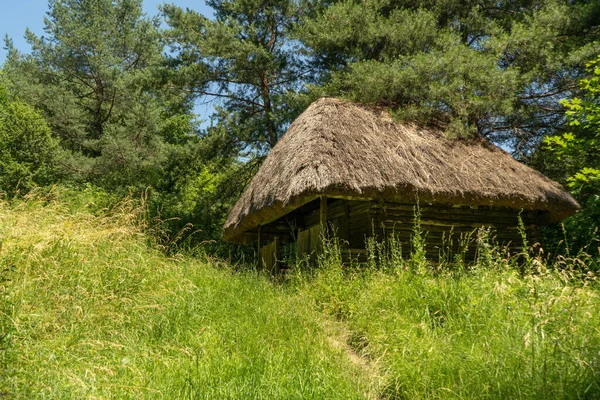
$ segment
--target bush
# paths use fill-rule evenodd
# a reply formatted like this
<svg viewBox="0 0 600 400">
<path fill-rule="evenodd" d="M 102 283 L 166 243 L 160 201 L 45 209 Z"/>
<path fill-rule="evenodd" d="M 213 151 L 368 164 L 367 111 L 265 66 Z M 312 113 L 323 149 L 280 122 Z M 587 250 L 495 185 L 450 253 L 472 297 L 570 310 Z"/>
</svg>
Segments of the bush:
<svg viewBox="0 0 600 400">
<path fill-rule="evenodd" d="M 10 196 L 29 191 L 34 185 L 44 185 L 54 182 L 57 176 L 58 146 L 57 140 L 52 137 L 50 129 L 41 114 L 32 107 L 18 100 L 10 100 L 0 90 L 0 191 Z"/>
</svg>

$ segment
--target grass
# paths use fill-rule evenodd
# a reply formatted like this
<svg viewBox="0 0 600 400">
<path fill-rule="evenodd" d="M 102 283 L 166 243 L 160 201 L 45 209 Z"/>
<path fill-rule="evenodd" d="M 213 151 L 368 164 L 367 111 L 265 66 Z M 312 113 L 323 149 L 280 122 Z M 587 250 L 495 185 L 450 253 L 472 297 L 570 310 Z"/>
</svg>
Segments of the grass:
<svg viewBox="0 0 600 400">
<path fill-rule="evenodd" d="M 363 272 L 354 276 L 335 275 L 325 272 L 305 288 L 307 295 L 315 297 L 322 310 L 344 322 L 352 333 L 350 344 L 359 354 L 375 363 L 383 376 L 382 397 L 396 399 L 433 398 L 545 398 L 551 393 L 553 398 L 600 398 L 600 303 L 597 289 L 580 283 L 565 282 L 560 274 L 552 272 L 523 278 L 514 270 L 487 270 L 457 274 L 417 274 L 405 271 L 393 272 Z"/>
<path fill-rule="evenodd" d="M 341 267 L 337 247 L 330 244 L 317 269 L 308 272 L 297 270 L 282 281 L 252 271 L 240 272 L 217 260 L 178 255 L 167 258 L 145 233 L 143 210 L 133 201 L 118 202 L 91 192 L 56 192 L 0 205 L 0 361 L 0 391 L 9 398 L 270 398 L 326 399 L 371 398 L 402 399 L 425 398 L 600 398 L 600 288 L 592 271 L 571 268 L 577 260 L 563 260 L 560 268 L 545 265 L 540 258 L 527 258 L 521 268 L 495 248 L 482 243 L 480 263 L 471 267 L 435 268 L 419 257 L 403 261 L 394 250 L 365 267 Z"/>
<path fill-rule="evenodd" d="M 291 296 L 264 276 L 254 273 L 234 273 L 227 266 L 179 257 L 168 258 L 149 247 L 137 221 L 134 203 L 125 203 L 106 212 L 95 210 L 87 204 L 72 208 L 59 199 L 32 199 L 11 204 L 0 203 L 0 227 L 3 243 L 0 255 L 3 284 L 2 332 L 3 342 L 0 390 L 15 398 L 306 398 L 362 398 L 367 385 L 340 351 L 330 346 L 321 323 L 323 317 L 297 297 Z"/>
</svg>

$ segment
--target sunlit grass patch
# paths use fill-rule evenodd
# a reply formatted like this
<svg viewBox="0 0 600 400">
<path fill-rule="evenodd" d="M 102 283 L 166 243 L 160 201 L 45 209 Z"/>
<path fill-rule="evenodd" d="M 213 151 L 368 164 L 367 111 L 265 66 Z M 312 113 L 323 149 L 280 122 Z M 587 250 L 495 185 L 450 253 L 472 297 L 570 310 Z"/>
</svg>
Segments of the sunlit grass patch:
<svg viewBox="0 0 600 400">
<path fill-rule="evenodd" d="M 593 270 L 586 269 L 586 258 L 563 258 L 553 266 L 537 255 L 512 259 L 479 234 L 479 258 L 476 264 L 433 265 L 422 257 L 405 260 L 393 245 L 370 244 L 379 253 L 366 265 L 342 265 L 338 242 L 326 242 L 317 269 L 293 268 L 285 278 L 275 279 L 269 275 L 231 267 L 217 260 L 180 255 L 166 256 L 150 237 L 142 203 L 129 199 L 115 204 L 112 200 L 94 202 L 97 193 L 76 192 L 73 199 L 61 191 L 11 202 L 0 202 L 0 307 L 0 390 L 3 396 L 22 398 L 299 398 L 389 398 L 547 398 L 600 398 L 600 288 Z"/>
<path fill-rule="evenodd" d="M 143 227 L 136 222 L 137 204 L 131 201 L 104 211 L 65 203 L 62 199 L 37 198 L 0 204 L 0 228 L 3 244 L 0 256 L 2 271 L 2 371 L 0 389 L 8 395 L 23 398 L 361 398 L 366 385 L 340 352 L 330 346 L 320 323 L 322 317 L 300 298 L 291 296 L 264 276 L 254 273 L 233 273 L 230 268 L 180 256 L 170 257 L 148 247 Z"/>
<path fill-rule="evenodd" d="M 600 398 L 600 288 L 595 274 L 581 262 L 561 260 L 558 266 L 548 265 L 542 257 L 506 258 L 502 249 L 482 243 L 478 261 L 472 265 L 449 269 L 428 263 L 425 259 L 409 260 L 389 258 L 393 251 L 380 252 L 377 264 L 355 269 L 325 261 L 305 282 L 303 289 L 307 298 L 312 298 L 319 309 L 344 323 L 351 334 L 348 342 L 359 354 L 375 363 L 383 376 L 382 397 L 395 399 L 431 398 L 545 398 L 551 393 L 553 398 Z"/>
</svg>

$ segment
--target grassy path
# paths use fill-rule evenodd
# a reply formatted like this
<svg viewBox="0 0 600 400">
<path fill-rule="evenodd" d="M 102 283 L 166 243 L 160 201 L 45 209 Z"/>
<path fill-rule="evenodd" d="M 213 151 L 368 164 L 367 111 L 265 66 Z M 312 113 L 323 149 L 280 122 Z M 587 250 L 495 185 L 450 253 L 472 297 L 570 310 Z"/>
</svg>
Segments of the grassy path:
<svg viewBox="0 0 600 400">
<path fill-rule="evenodd" d="M 371 400 L 381 400 L 380 393 L 383 383 L 383 379 L 378 364 L 377 360 L 372 360 L 358 353 L 352 347 L 349 343 L 351 334 L 347 328 L 342 322 L 336 321 L 330 318 L 326 318 L 323 323 L 324 331 L 327 336 L 327 341 L 332 348 L 344 354 L 350 367 L 355 369 L 357 372 L 367 384 L 365 394 L 365 398 Z"/>
</svg>

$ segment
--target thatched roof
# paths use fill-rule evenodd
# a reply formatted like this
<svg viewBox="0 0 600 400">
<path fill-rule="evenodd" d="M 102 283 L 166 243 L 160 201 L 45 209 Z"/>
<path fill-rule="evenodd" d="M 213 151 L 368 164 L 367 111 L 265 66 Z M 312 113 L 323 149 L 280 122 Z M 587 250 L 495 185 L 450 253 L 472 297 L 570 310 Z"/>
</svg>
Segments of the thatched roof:
<svg viewBox="0 0 600 400">
<path fill-rule="evenodd" d="M 417 197 L 422 204 L 483 205 L 529 210 L 546 211 L 546 221 L 557 221 L 574 213 L 580 207 L 574 198 L 557 183 L 516 160 L 509 154 L 481 138 L 464 140 L 447 139 L 442 132 L 394 122 L 385 110 L 331 98 L 322 98 L 312 104 L 300 115 L 273 149 L 241 197 L 232 209 L 224 227 L 223 239 L 238 241 L 243 233 L 277 219 L 320 196 L 361 199 L 383 199 L 387 201 L 413 203 Z"/>
</svg>

